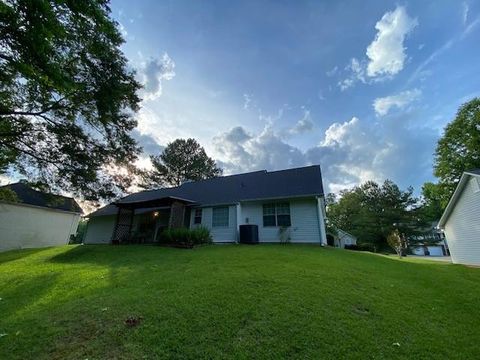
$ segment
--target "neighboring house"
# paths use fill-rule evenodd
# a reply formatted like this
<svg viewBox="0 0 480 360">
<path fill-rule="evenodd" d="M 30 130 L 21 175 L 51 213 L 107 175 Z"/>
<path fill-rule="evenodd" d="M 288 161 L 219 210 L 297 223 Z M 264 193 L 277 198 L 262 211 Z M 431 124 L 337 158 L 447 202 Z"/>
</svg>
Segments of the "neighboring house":
<svg viewBox="0 0 480 360">
<path fill-rule="evenodd" d="M 464 172 L 439 222 L 439 227 L 444 230 L 453 263 L 457 263 L 473 265 L 480 265 L 480 169 Z"/>
<path fill-rule="evenodd" d="M 337 228 L 336 230 L 336 234 L 335 235 L 329 234 L 327 234 L 327 241 L 328 245 L 341 248 L 345 248 L 345 245 L 356 245 L 357 243 L 357 238 L 353 235 L 343 230 Z"/>
<path fill-rule="evenodd" d="M 0 251 L 15 249 L 63 245 L 68 244 L 71 233 L 75 235 L 82 210 L 73 198 L 50 194 L 34 190 L 24 183 L 20 182 L 2 187 L 12 190 L 16 195 L 18 202 L 10 202 L 0 201 Z"/>
<path fill-rule="evenodd" d="M 438 221 L 434 221 L 436 222 L 431 222 L 429 226 L 423 229 L 424 234 L 413 237 L 411 242 L 410 248 L 413 254 L 419 256 L 446 256 L 450 255 L 448 246 L 445 237 L 444 233 L 438 226 Z"/>
<path fill-rule="evenodd" d="M 259 242 L 270 242 L 289 241 L 293 243 L 307 243 L 326 244 L 325 223 L 325 205 L 320 166 L 307 167 L 268 172 L 266 170 L 185 183 L 181 186 L 141 192 L 129 195 L 90 214 L 84 243 L 89 244 L 127 242 L 154 242 L 159 232 L 168 227 L 184 227 L 193 228 L 199 226 L 207 227 L 210 231 L 214 242 L 223 243 L 239 242 L 239 225 L 244 224 L 258 224 Z"/>
</svg>

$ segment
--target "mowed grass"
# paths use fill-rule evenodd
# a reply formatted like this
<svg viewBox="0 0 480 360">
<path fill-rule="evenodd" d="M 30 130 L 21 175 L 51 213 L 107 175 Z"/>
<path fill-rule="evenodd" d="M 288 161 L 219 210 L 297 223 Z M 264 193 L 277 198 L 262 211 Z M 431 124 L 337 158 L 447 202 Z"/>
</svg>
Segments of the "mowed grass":
<svg viewBox="0 0 480 360">
<path fill-rule="evenodd" d="M 409 358 L 477 359 L 480 353 L 480 269 L 448 264 L 395 259 L 364 253 L 297 245 L 220 246 L 216 245 L 187 250 L 145 246 L 70 246 L 37 250 L 12 251 L 0 254 L 0 359 L 80 359 L 235 358 L 386 359 Z M 140 321 L 134 326 L 127 326 L 125 320 L 131 316 Z"/>
</svg>

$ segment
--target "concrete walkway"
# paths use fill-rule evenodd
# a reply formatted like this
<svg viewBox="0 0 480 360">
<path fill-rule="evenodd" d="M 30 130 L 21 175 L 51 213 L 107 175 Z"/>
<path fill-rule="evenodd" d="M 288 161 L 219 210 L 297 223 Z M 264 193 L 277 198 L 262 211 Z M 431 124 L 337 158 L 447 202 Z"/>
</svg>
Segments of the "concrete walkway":
<svg viewBox="0 0 480 360">
<path fill-rule="evenodd" d="M 408 255 L 407 258 L 413 258 L 417 259 L 434 261 L 443 262 L 451 262 L 451 257 L 449 256 L 422 256 L 412 255 Z"/>
</svg>

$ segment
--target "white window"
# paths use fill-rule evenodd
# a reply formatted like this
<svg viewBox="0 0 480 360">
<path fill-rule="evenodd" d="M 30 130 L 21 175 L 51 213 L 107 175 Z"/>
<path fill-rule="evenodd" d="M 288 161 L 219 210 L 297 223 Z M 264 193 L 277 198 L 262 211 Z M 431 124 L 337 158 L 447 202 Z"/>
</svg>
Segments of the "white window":
<svg viewBox="0 0 480 360">
<path fill-rule="evenodd" d="M 229 208 L 227 207 L 214 207 L 212 211 L 212 227 L 228 227 L 229 225 Z"/>
<path fill-rule="evenodd" d="M 263 204 L 263 227 L 272 227 L 276 226 L 285 227 L 291 226 L 291 222 L 290 211 L 289 203 L 272 203 L 268 204 Z"/>
<path fill-rule="evenodd" d="M 202 209 L 195 209 L 194 216 L 194 224 L 201 224 L 202 222 Z"/>
</svg>

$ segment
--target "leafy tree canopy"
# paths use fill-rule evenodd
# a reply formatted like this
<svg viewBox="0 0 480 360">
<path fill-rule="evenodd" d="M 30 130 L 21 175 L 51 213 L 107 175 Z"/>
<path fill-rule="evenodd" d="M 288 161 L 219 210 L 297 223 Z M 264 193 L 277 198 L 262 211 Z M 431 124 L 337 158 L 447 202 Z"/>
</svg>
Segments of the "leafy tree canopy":
<svg viewBox="0 0 480 360">
<path fill-rule="evenodd" d="M 327 217 L 330 223 L 339 228 L 349 232 L 356 236 L 360 242 L 373 244 L 380 248 L 385 248 L 387 245 L 386 241 L 389 234 L 396 229 L 407 236 L 420 234 L 421 227 L 426 225 L 419 215 L 417 205 L 418 199 L 413 196 L 413 189 L 409 188 L 405 191 L 400 190 L 398 186 L 390 180 L 386 180 L 382 185 L 369 181 L 352 189 L 342 191 L 338 200 L 333 197 L 328 198 L 330 203 L 327 207 Z"/>
<path fill-rule="evenodd" d="M 438 142 L 435 154 L 434 167 L 435 175 L 439 178 L 442 185 L 439 190 L 442 194 L 442 207 L 446 206 L 448 199 L 453 192 L 463 172 L 470 169 L 480 168 L 480 98 L 474 98 L 473 100 L 461 106 L 454 120 L 446 126 L 443 136 Z"/>
<path fill-rule="evenodd" d="M 178 139 L 168 144 L 160 156 L 150 156 L 153 166 L 153 170 L 145 173 L 143 177 L 144 179 L 142 187 L 147 188 L 157 188 L 164 185 L 177 186 L 181 185 L 185 181 L 195 181 L 220 176 L 223 171 L 218 167 L 213 159 L 208 157 L 203 147 L 194 139 Z"/>
<path fill-rule="evenodd" d="M 422 205 L 420 211 L 422 215 L 426 221 L 438 221 L 442 215 L 443 211 L 447 204 L 449 200 L 449 192 L 442 183 L 438 183 L 426 182 L 422 187 Z"/>
<path fill-rule="evenodd" d="M 138 107 L 139 99 L 136 94 L 140 86 L 134 78 L 134 72 L 128 69 L 126 59 L 119 48 L 123 40 L 117 28 L 117 23 L 109 18 L 110 12 L 108 1 L 80 0 L 4 0 L 0 5 L 0 173 L 12 169 L 27 176 L 31 181 L 40 181 L 54 188 L 69 191 L 88 200 L 113 197 L 128 186 L 131 178 L 127 173 L 140 150 L 129 133 L 136 125 L 133 115 Z"/>
</svg>

